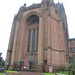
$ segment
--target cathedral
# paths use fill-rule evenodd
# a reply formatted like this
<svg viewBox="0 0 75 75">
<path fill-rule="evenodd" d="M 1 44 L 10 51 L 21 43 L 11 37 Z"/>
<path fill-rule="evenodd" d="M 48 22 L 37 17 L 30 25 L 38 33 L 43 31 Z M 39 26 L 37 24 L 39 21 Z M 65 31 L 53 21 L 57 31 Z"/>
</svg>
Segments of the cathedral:
<svg viewBox="0 0 75 75">
<path fill-rule="evenodd" d="M 69 55 L 68 38 L 69 40 L 68 31 L 67 18 L 65 12 L 65 10 L 63 4 L 59 3 L 59 2 L 55 4 L 53 0 L 42 0 L 42 2 L 37 4 L 33 4 L 27 7 L 26 8 L 26 4 L 22 5 L 17 14 L 14 18 L 12 25 L 10 37 L 7 53 L 5 65 L 8 69 L 14 69 L 15 65 L 14 64 L 19 62 L 23 62 L 23 65 L 27 66 L 27 70 L 35 69 L 37 71 L 43 71 L 43 66 L 47 73 L 49 66 L 56 67 L 63 66 L 67 67 L 68 65 L 69 59 Z"/>
</svg>

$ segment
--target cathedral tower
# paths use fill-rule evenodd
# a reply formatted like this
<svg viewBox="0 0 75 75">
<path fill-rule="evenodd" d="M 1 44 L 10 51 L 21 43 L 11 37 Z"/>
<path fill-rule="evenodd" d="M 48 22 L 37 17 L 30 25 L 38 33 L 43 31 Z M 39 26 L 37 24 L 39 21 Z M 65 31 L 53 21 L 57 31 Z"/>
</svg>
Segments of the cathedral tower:
<svg viewBox="0 0 75 75">
<path fill-rule="evenodd" d="M 10 38 L 9 43 L 7 54 L 6 62 L 5 64 L 7 68 L 7 65 L 9 69 L 15 69 L 15 65 L 13 65 L 18 63 L 21 61 L 25 63 L 22 65 L 26 65 L 28 70 L 33 69 L 35 69 L 37 71 L 43 71 L 44 67 L 46 72 L 48 72 L 48 70 L 49 66 L 58 67 L 62 65 L 65 66 L 67 66 L 67 59 L 66 61 L 68 54 L 68 43 L 67 45 L 68 34 L 67 21 L 65 11 L 63 5 L 63 4 L 58 3 L 56 4 L 52 1 L 54 0 L 42 0 L 42 3 L 36 4 L 34 4 L 28 7 L 26 7 L 26 4 L 20 8 L 18 13 L 14 18 L 12 26 Z"/>
</svg>

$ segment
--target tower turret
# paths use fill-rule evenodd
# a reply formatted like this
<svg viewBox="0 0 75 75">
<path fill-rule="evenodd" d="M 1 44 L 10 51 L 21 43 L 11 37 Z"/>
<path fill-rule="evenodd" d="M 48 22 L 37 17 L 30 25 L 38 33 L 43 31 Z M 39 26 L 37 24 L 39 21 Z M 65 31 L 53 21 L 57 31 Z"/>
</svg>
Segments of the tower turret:
<svg viewBox="0 0 75 75">
<path fill-rule="evenodd" d="M 44 7 L 48 7 L 55 2 L 52 1 L 54 0 L 42 0 L 42 3 Z"/>
<path fill-rule="evenodd" d="M 47 3 L 48 1 L 51 5 L 53 2 L 53 0 L 42 0 L 42 3 Z"/>
</svg>

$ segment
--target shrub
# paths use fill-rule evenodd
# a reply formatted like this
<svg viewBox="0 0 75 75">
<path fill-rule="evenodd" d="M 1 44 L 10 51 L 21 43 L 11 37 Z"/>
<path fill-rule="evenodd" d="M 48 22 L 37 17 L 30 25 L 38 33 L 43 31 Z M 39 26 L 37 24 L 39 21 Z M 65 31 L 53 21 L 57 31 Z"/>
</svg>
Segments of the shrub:
<svg viewBox="0 0 75 75">
<path fill-rule="evenodd" d="M 59 66 L 58 70 L 61 71 L 65 71 L 66 69 L 66 67 L 64 66 Z"/>
</svg>

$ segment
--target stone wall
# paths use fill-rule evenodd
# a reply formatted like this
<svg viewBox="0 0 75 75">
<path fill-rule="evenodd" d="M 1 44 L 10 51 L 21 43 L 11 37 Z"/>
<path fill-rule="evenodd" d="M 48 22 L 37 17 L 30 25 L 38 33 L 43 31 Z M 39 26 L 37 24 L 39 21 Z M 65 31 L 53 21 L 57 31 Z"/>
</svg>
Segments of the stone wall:
<svg viewBox="0 0 75 75">
<path fill-rule="evenodd" d="M 71 39 L 70 38 L 68 42 L 69 48 L 69 57 L 75 57 L 75 38 Z M 72 52 L 70 51 L 72 48 Z"/>
</svg>

